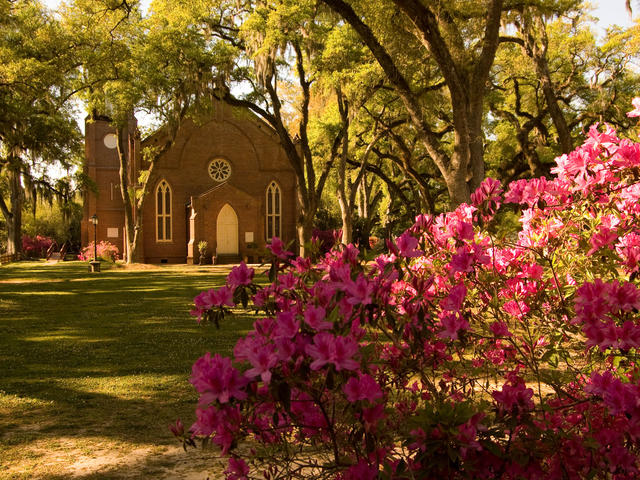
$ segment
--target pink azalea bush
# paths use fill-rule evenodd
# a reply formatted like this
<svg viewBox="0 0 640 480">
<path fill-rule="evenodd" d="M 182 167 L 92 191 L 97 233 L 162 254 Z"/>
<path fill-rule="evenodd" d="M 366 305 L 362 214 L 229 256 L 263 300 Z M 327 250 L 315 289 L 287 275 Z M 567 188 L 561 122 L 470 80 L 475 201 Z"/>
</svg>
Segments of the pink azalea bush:
<svg viewBox="0 0 640 480">
<path fill-rule="evenodd" d="M 103 240 L 97 244 L 97 255 L 99 259 L 114 263 L 119 257 L 119 249 L 111 243 Z M 78 257 L 79 260 L 86 261 L 90 261 L 94 259 L 94 244 L 92 241 L 88 246 L 84 247 Z"/>
<path fill-rule="evenodd" d="M 609 126 L 592 127 L 583 146 L 557 159 L 552 179 L 519 180 L 506 186 L 488 178 L 473 195 L 473 203 L 439 216 L 419 215 L 412 227 L 388 245 L 390 251 L 366 265 L 353 245 L 335 248 L 316 263 L 290 255 L 276 239 L 271 245 L 274 257 L 273 282 L 262 289 L 252 283 L 253 272 L 243 264 L 232 271 L 226 286 L 196 296 L 194 316 L 213 316 L 219 321 L 237 301 L 235 292 L 254 288 L 252 304 L 266 313 L 235 346 L 232 359 L 208 353 L 194 364 L 191 381 L 200 395 L 196 422 L 186 433 L 181 424 L 173 429 L 187 444 L 199 439 L 211 440 L 229 458 L 226 479 L 326 478 L 341 479 L 569 479 L 604 478 L 620 480 L 640 478 L 640 372 L 636 360 L 640 343 L 640 289 L 638 285 L 640 250 L 640 144 L 618 137 Z M 488 233 L 503 208 L 519 208 L 521 228 L 516 237 L 498 239 Z M 237 452 L 236 445 L 247 438 L 250 451 Z"/>
<path fill-rule="evenodd" d="M 34 237 L 27 235 L 23 235 L 22 240 L 22 250 L 27 256 L 32 257 L 45 257 L 48 250 L 54 242 L 52 238 L 44 236 L 38 235 Z"/>
</svg>

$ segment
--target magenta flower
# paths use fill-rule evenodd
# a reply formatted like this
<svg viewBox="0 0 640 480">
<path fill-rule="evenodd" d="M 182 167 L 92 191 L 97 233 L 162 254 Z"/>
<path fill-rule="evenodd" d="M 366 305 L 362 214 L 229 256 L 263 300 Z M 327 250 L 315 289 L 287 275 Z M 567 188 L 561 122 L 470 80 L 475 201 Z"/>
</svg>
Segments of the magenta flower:
<svg viewBox="0 0 640 480">
<path fill-rule="evenodd" d="M 233 292 L 228 286 L 223 286 L 216 291 L 215 297 L 215 301 L 214 306 L 227 306 L 232 307 L 236 305 L 233 301 Z"/>
<path fill-rule="evenodd" d="M 448 296 L 441 301 L 440 305 L 443 310 L 452 311 L 460 311 L 465 298 L 467 293 L 467 289 L 465 285 L 461 282 L 451 289 Z"/>
<path fill-rule="evenodd" d="M 506 323 L 497 321 L 492 323 L 491 322 L 490 328 L 491 332 L 497 337 L 505 337 L 512 336 L 511 332 L 510 332 Z"/>
<path fill-rule="evenodd" d="M 247 354 L 247 358 L 253 367 L 245 372 L 245 376 L 249 378 L 260 376 L 261 380 L 266 384 L 270 382 L 272 374 L 271 370 L 277 363 L 277 358 L 275 354 L 275 346 L 268 344 L 261 347 L 250 350 Z"/>
<path fill-rule="evenodd" d="M 194 302 L 195 308 L 190 311 L 190 315 L 198 317 L 198 322 L 200 322 L 204 313 L 214 307 L 222 307 L 226 306 L 231 307 L 235 306 L 233 299 L 233 291 L 226 286 L 224 286 L 218 289 L 211 289 L 203 292 L 194 298 Z"/>
<path fill-rule="evenodd" d="M 305 349 L 306 353 L 310 355 L 314 360 L 309 367 L 313 370 L 317 370 L 321 368 L 332 360 L 335 349 L 334 345 L 335 337 L 329 333 L 323 332 L 314 336 L 313 341 L 313 345 L 308 345 Z"/>
<path fill-rule="evenodd" d="M 374 465 L 370 465 L 365 459 L 361 459 L 356 465 L 349 467 L 343 476 L 343 480 L 375 480 L 378 476 L 378 468 Z"/>
<path fill-rule="evenodd" d="M 175 423 L 170 425 L 170 430 L 174 436 L 178 437 L 182 437 L 185 433 L 184 429 L 184 425 L 180 418 Z"/>
<path fill-rule="evenodd" d="M 475 192 L 471 194 L 471 200 L 474 206 L 481 208 L 485 212 L 491 215 L 494 214 L 502 203 L 502 196 L 503 190 L 500 182 L 488 176 L 480 185 Z"/>
<path fill-rule="evenodd" d="M 327 332 L 323 332 L 313 336 L 313 344 L 307 345 L 305 349 L 306 353 L 312 357 L 313 361 L 309 367 L 313 370 L 318 370 L 328 363 L 333 363 L 337 371 L 343 370 L 356 370 L 360 364 L 351 358 L 358 352 L 358 345 L 356 341 L 350 338 L 340 336 L 336 337 Z"/>
<path fill-rule="evenodd" d="M 276 354 L 278 360 L 285 361 L 289 361 L 295 353 L 296 349 L 296 344 L 291 338 L 282 337 L 274 339 L 274 344 L 277 350 Z"/>
<path fill-rule="evenodd" d="M 408 232 L 406 232 L 401 235 L 396 240 L 399 252 L 400 255 L 409 258 L 417 257 L 422 256 L 424 252 L 417 250 L 418 243 L 418 239 L 413 236 Z"/>
<path fill-rule="evenodd" d="M 469 322 L 457 312 L 450 313 L 446 313 L 441 316 L 441 326 L 444 327 L 442 331 L 438 333 L 438 337 L 443 338 L 448 338 L 452 340 L 458 340 L 460 332 L 469 328 Z"/>
<path fill-rule="evenodd" d="M 213 406 L 206 409 L 197 408 L 196 413 L 197 420 L 190 429 L 194 435 L 205 436 L 213 436 L 212 442 L 220 446 L 223 456 L 228 453 L 234 441 L 234 436 L 238 431 L 242 418 L 240 413 L 239 406 L 226 406 L 219 410 Z"/>
<path fill-rule="evenodd" d="M 633 414 L 638 415 L 640 406 L 640 387 L 632 383 L 624 383 L 609 371 L 605 371 L 603 374 L 592 372 L 589 384 L 585 387 L 585 391 L 591 394 L 601 397 L 612 415 L 625 414 Z"/>
<path fill-rule="evenodd" d="M 598 232 L 593 235 L 589 241 L 592 247 L 587 253 L 587 255 L 591 255 L 601 248 L 606 247 L 610 248 L 612 244 L 618 237 L 617 230 L 615 229 L 611 229 L 601 225 L 598 230 Z"/>
<path fill-rule="evenodd" d="M 521 379 L 515 382 L 504 384 L 501 390 L 492 392 L 492 396 L 497 403 L 500 409 L 511 413 L 524 410 L 529 410 L 533 409 L 534 405 L 532 398 L 534 393 L 532 389 L 527 387 Z"/>
<path fill-rule="evenodd" d="M 384 403 L 378 403 L 373 406 L 368 408 L 363 409 L 362 414 L 362 419 L 364 423 L 365 430 L 368 432 L 373 431 L 380 420 L 386 417 L 384 409 Z"/>
<path fill-rule="evenodd" d="M 634 109 L 629 112 L 627 112 L 627 116 L 630 117 L 640 117 L 640 97 L 636 97 L 632 99 L 632 104 L 634 108 Z"/>
<path fill-rule="evenodd" d="M 522 319 L 530 310 L 529 306 L 523 301 L 510 300 L 503 305 L 503 309 L 508 313 L 513 316 L 517 318 Z"/>
<path fill-rule="evenodd" d="M 216 354 L 212 357 L 209 352 L 195 362 L 192 368 L 192 375 L 190 381 L 201 395 L 199 405 L 208 405 L 216 401 L 223 404 L 229 402 L 231 398 L 235 398 L 239 400 L 243 400 L 248 396 L 243 388 L 247 385 L 248 381 L 239 371 L 232 366 L 230 359 Z"/>
<path fill-rule="evenodd" d="M 230 457 L 228 463 L 228 468 L 224 471 L 225 475 L 225 480 L 248 480 L 249 468 L 243 459 L 239 458 Z"/>
<path fill-rule="evenodd" d="M 313 329 L 318 331 L 331 329 L 333 325 L 329 322 L 324 320 L 326 317 L 326 310 L 322 307 L 317 307 L 309 305 L 306 309 L 304 313 L 304 319 L 307 324 Z"/>
<path fill-rule="evenodd" d="M 335 365 L 337 372 L 343 369 L 348 370 L 356 370 L 360 364 L 351 358 L 358 352 L 358 345 L 356 341 L 351 338 L 339 336 L 335 338 L 333 359 L 331 361 Z"/>
<path fill-rule="evenodd" d="M 372 402 L 383 397 L 382 391 L 374 378 L 367 374 L 361 374 L 357 377 L 351 377 L 343 387 L 342 389 L 345 394 L 348 401 L 352 403 L 361 400 L 367 400 Z"/>
<path fill-rule="evenodd" d="M 362 273 L 359 275 L 355 282 L 348 280 L 345 284 L 345 288 L 348 295 L 347 302 L 352 305 L 368 305 L 372 303 L 372 295 L 375 290 L 375 285 L 367 280 Z"/>
<path fill-rule="evenodd" d="M 300 325 L 300 321 L 296 319 L 296 314 L 292 310 L 287 312 L 282 312 L 277 314 L 274 332 L 274 338 L 288 338 L 293 339 L 299 331 Z"/>
<path fill-rule="evenodd" d="M 469 272 L 473 271 L 474 255 L 470 252 L 466 246 L 462 246 L 457 249 L 457 253 L 452 256 L 451 261 L 449 265 L 453 273 L 454 272 Z"/>
<path fill-rule="evenodd" d="M 253 268 L 249 268 L 243 261 L 237 267 L 233 267 L 227 278 L 227 284 L 230 288 L 234 289 L 239 286 L 246 286 L 251 284 L 255 273 Z"/>
<path fill-rule="evenodd" d="M 272 237 L 271 241 L 267 244 L 267 248 L 270 250 L 273 255 L 282 260 L 285 260 L 294 255 L 293 253 L 285 250 L 284 244 L 280 238 L 276 237 Z"/>
</svg>

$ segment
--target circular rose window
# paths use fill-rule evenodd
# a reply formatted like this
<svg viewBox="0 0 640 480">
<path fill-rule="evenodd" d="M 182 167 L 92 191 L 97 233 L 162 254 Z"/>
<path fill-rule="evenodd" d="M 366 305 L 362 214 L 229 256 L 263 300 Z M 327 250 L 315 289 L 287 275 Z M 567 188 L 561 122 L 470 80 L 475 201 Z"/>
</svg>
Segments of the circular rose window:
<svg viewBox="0 0 640 480">
<path fill-rule="evenodd" d="M 231 165 L 226 160 L 222 159 L 215 159 L 209 164 L 208 171 L 209 174 L 212 179 L 218 182 L 222 182 L 226 180 L 230 177 L 231 173 Z"/>
</svg>

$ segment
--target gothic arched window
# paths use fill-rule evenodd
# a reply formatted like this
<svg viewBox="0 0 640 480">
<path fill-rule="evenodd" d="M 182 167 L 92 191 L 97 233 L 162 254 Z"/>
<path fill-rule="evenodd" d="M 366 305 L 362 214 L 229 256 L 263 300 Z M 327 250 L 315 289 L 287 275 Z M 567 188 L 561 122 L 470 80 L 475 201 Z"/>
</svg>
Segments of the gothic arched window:
<svg viewBox="0 0 640 480">
<path fill-rule="evenodd" d="M 281 190 L 277 183 L 274 181 L 268 185 L 266 192 L 266 239 L 269 240 L 273 237 L 281 237 Z"/>
<path fill-rule="evenodd" d="M 172 240 L 172 194 L 170 186 L 166 180 L 162 180 L 158 185 L 156 191 L 156 233 L 158 242 L 168 242 Z"/>
</svg>

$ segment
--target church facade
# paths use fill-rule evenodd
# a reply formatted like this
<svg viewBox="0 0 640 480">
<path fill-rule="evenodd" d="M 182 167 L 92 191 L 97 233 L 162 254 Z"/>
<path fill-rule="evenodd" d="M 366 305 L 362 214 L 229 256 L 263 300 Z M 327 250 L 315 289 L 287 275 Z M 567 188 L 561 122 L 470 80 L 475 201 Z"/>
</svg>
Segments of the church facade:
<svg viewBox="0 0 640 480">
<path fill-rule="evenodd" d="M 219 263 L 247 258 L 256 262 L 270 237 L 277 236 L 287 242 L 295 238 L 296 202 L 295 175 L 273 129 L 247 110 L 235 108 L 219 102 L 211 119 L 197 123 L 188 119 L 181 125 L 172 148 L 159 159 L 148 187 L 142 214 L 142 229 L 138 255 L 146 263 L 193 263 L 198 261 L 198 242 L 207 241 L 209 255 L 214 255 Z M 124 211 L 119 184 L 119 164 L 114 131 L 107 118 L 87 120 L 85 132 L 85 172 L 95 183 L 98 192 L 90 191 L 85 196 L 82 235 L 83 247 L 94 240 L 94 228 L 89 219 L 94 213 L 98 218 L 96 241 L 107 240 L 124 252 Z M 133 122 L 128 143 L 130 170 L 127 175 L 131 186 L 136 184 L 141 169 L 143 148 L 162 142 L 162 130 L 146 139 L 140 140 Z"/>
</svg>

